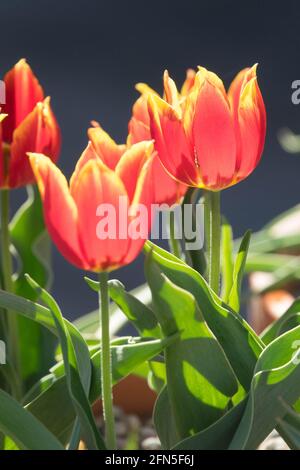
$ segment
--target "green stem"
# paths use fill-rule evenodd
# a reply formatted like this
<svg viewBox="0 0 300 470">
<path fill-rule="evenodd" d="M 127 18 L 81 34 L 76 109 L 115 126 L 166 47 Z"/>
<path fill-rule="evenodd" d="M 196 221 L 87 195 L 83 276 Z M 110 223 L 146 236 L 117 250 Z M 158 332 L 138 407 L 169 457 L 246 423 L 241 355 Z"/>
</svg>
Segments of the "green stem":
<svg viewBox="0 0 300 470">
<path fill-rule="evenodd" d="M 171 252 L 176 256 L 176 257 L 181 258 L 181 254 L 180 243 L 178 239 L 176 237 L 176 218 L 175 213 L 171 208 L 169 216 L 169 244 Z"/>
<path fill-rule="evenodd" d="M 12 273 L 12 259 L 10 251 L 9 217 L 9 190 L 3 189 L 0 196 L 1 212 L 1 234 L 0 238 L 2 267 L 2 281 L 4 290 L 11 293 L 13 290 Z M 21 398 L 21 390 L 19 356 L 19 341 L 17 315 L 14 312 L 6 310 L 6 317 L 7 337 L 8 345 L 8 354 L 12 369 L 15 371 L 15 378 L 19 384 L 14 383 L 12 387 L 15 391 L 13 394 L 17 398 Z"/>
<path fill-rule="evenodd" d="M 211 254 L 211 249 L 210 228 L 210 218 L 211 206 L 210 191 L 208 191 L 204 190 L 203 195 L 204 193 L 204 222 L 205 242 L 205 246 L 207 257 L 206 278 L 209 283 L 210 264 Z"/>
<path fill-rule="evenodd" d="M 112 380 L 111 360 L 110 343 L 109 318 L 109 306 L 108 283 L 108 275 L 105 271 L 99 274 L 100 289 L 99 292 L 99 309 L 101 333 L 101 380 L 102 398 L 105 427 L 106 443 L 109 450 L 113 450 L 116 449 L 115 427 L 113 411 Z"/>
<path fill-rule="evenodd" d="M 221 231 L 220 197 L 220 192 L 205 191 L 205 201 L 206 205 L 205 210 L 206 238 L 206 243 L 209 261 L 208 264 L 208 278 L 210 287 L 219 295 L 220 281 L 220 253 Z"/>
<path fill-rule="evenodd" d="M 12 292 L 12 263 L 10 251 L 9 221 L 9 190 L 3 189 L 1 192 L 1 248 L 2 266 L 3 280 L 4 290 Z"/>
</svg>

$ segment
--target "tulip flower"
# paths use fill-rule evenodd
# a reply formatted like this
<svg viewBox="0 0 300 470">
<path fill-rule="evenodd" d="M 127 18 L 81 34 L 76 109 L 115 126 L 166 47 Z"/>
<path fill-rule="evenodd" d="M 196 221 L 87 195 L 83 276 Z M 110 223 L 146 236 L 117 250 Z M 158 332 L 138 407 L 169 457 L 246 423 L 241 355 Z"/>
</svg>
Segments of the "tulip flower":
<svg viewBox="0 0 300 470">
<path fill-rule="evenodd" d="M 90 134 L 93 139 L 84 151 L 77 164 L 69 184 L 64 176 L 53 162 L 48 157 L 41 154 L 30 153 L 30 162 L 35 175 L 43 202 L 45 222 L 49 232 L 58 249 L 67 260 L 79 268 L 95 272 L 110 271 L 131 262 L 139 253 L 147 237 L 151 222 L 151 205 L 152 201 L 151 167 L 153 148 L 153 141 L 141 142 L 132 146 L 124 152 L 123 148 L 119 146 L 99 127 L 90 130 Z M 140 229 L 143 234 L 140 238 L 131 237 L 129 231 L 120 236 L 120 230 L 124 232 L 125 228 L 138 221 L 138 208 L 141 203 L 147 209 L 147 220 L 144 220 L 145 226 Z M 104 213 L 101 212 L 101 206 L 106 209 L 116 225 L 114 232 L 102 238 L 98 231 L 99 224 L 105 229 Z M 120 158 L 115 158 L 118 153 L 122 154 Z M 110 208 L 115 211 L 115 214 L 109 212 Z"/>
<path fill-rule="evenodd" d="M 142 94 L 135 103 L 132 110 L 132 116 L 129 122 L 128 128 L 129 132 L 127 143 L 130 145 L 145 140 L 151 140 L 150 120 L 147 103 L 149 96 L 153 95 L 159 97 L 157 93 L 146 84 L 141 83 L 136 85 L 136 89 Z M 179 201 L 181 197 L 185 194 L 187 188 L 185 184 L 180 184 L 170 177 L 163 167 L 160 161 L 157 152 L 153 162 L 154 169 L 153 169 L 155 177 L 154 180 L 156 186 L 155 195 L 156 195 L 155 199 L 158 204 L 164 203 L 171 205 Z M 193 86 L 195 77 L 195 72 L 190 69 L 187 73 L 186 79 L 182 87 L 179 99 L 182 99 L 188 95 Z"/>
<path fill-rule="evenodd" d="M 50 106 L 50 98 L 44 98 L 43 90 L 26 61 L 22 59 L 5 75 L 4 80 L 6 92 L 6 102 L 2 110 L 7 116 L 2 123 L 2 127 L 0 145 L 4 158 L 0 173 L 0 188 L 16 188 L 34 182 L 34 177 L 26 153 L 31 152 L 45 153 L 50 156 L 53 161 L 57 160 L 60 148 L 60 132 L 55 118 Z"/>
<path fill-rule="evenodd" d="M 91 140 L 78 161 L 69 183 L 51 159 L 43 154 L 29 153 L 29 159 L 36 178 L 43 203 L 45 223 L 52 238 L 58 249 L 69 262 L 82 269 L 97 272 L 99 281 L 99 308 L 101 328 L 101 385 L 106 435 L 106 442 L 108 449 L 114 449 L 116 445 L 112 401 L 112 385 L 109 318 L 108 272 L 131 262 L 139 253 L 146 240 L 151 226 L 153 194 L 151 165 L 153 160 L 153 141 L 138 142 L 127 149 L 116 144 L 98 125 L 88 130 Z M 144 213 L 144 217 L 140 218 L 140 213 Z"/>
<path fill-rule="evenodd" d="M 154 94 L 148 94 L 148 108 L 150 116 L 151 135 L 155 142 L 155 148 L 163 165 L 170 175 L 178 181 L 188 185 L 214 191 L 218 191 L 233 185 L 244 179 L 251 174 L 259 162 L 263 149 L 266 130 L 266 116 L 264 102 L 257 82 L 256 65 L 240 72 L 233 81 L 227 93 L 222 82 L 215 74 L 200 67 L 183 104 L 180 103 L 175 83 L 168 76 L 165 80 L 165 100 Z M 170 101 L 170 89 L 173 97 Z"/>
</svg>

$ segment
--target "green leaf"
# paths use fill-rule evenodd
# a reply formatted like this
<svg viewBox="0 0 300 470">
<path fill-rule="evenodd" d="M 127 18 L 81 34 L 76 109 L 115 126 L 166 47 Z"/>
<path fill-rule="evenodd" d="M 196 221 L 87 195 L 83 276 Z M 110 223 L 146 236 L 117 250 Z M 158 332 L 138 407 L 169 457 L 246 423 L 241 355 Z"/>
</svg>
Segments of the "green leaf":
<svg viewBox="0 0 300 470">
<path fill-rule="evenodd" d="M 180 439 L 180 438 L 177 432 L 176 425 L 172 408 L 170 402 L 167 386 L 164 386 L 159 395 L 156 401 L 153 414 L 154 424 L 163 449 L 171 449 Z"/>
<path fill-rule="evenodd" d="M 289 263 L 296 258 L 292 255 L 281 254 L 273 253 L 260 253 L 258 254 L 249 252 L 248 255 L 245 268 L 245 272 L 248 273 L 260 271 L 271 273 L 277 270 L 281 267 Z"/>
<path fill-rule="evenodd" d="M 70 432 L 74 424 L 75 416 L 75 411 L 69 397 L 65 374 L 58 377 L 54 377 L 54 381 L 47 390 L 42 393 L 31 402 L 27 404 L 26 408 L 40 420 L 65 445 L 69 442 Z M 113 383 L 115 384 L 120 380 L 136 370 L 137 367 L 156 356 L 175 338 L 170 339 L 146 340 L 141 340 L 139 343 L 137 339 L 127 341 L 127 343 L 122 345 L 112 346 L 112 365 Z M 101 376 L 100 361 L 100 351 L 92 352 L 92 378 L 89 397 L 90 403 L 94 403 L 99 397 L 101 391 L 100 374 Z"/>
<path fill-rule="evenodd" d="M 43 377 L 35 383 L 23 398 L 22 401 L 23 404 L 26 404 L 32 401 L 46 390 L 55 382 L 56 379 L 55 374 L 51 373 Z"/>
<path fill-rule="evenodd" d="M 204 276 L 206 269 L 206 260 L 204 250 L 203 248 L 197 250 L 193 249 L 191 250 L 187 249 L 187 244 L 194 241 L 187 239 L 186 234 L 184 229 L 183 234 L 184 238 L 183 239 L 184 249 L 186 262 L 197 271 Z M 185 218 L 188 217 L 190 218 L 190 213 L 186 214 L 187 208 L 193 207 L 192 218 L 192 227 L 193 231 L 199 231 L 199 227 L 196 226 L 197 223 L 195 211 L 195 206 L 199 198 L 199 188 L 188 188 L 183 201 L 182 205 L 182 209 L 183 227 L 185 227 Z M 201 200 L 199 204 L 204 204 Z"/>
<path fill-rule="evenodd" d="M 286 407 L 287 413 L 284 418 L 284 420 L 279 418 L 278 422 L 280 426 L 280 434 L 284 439 L 290 448 L 294 450 L 300 450 L 300 414 L 295 412 L 291 407 L 288 406 Z"/>
<path fill-rule="evenodd" d="M 265 344 L 269 344 L 275 339 L 283 333 L 295 327 L 300 324 L 300 297 L 293 302 L 293 303 L 283 315 L 265 329 L 261 336 Z"/>
<path fill-rule="evenodd" d="M 222 298 L 226 304 L 228 301 L 233 282 L 233 258 L 232 260 L 233 245 L 232 228 L 228 221 L 223 217 L 222 228 L 221 248 L 222 272 Z"/>
<path fill-rule="evenodd" d="M 156 262 L 160 269 L 173 283 L 191 293 L 195 298 L 208 326 L 218 340 L 224 351 L 238 379 L 245 389 L 249 389 L 255 365 L 260 354 L 263 349 L 264 344 L 247 323 L 238 315 L 237 315 L 217 297 L 200 274 L 182 262 L 176 262 L 168 252 L 148 241 L 145 245 L 145 252 L 152 252 L 153 260 Z"/>
<path fill-rule="evenodd" d="M 123 285 L 117 281 L 109 281 L 109 294 L 111 298 L 120 308 L 124 313 L 128 319 L 128 320 L 132 322 L 142 337 L 153 337 L 158 338 L 162 335 L 156 318 L 152 310 L 135 297 L 126 291 Z"/>
<path fill-rule="evenodd" d="M 87 396 L 89 385 L 85 383 L 85 373 L 80 374 L 80 369 L 71 335 L 65 323 L 60 310 L 57 304 L 47 291 L 43 289 L 31 278 L 27 275 L 27 279 L 32 288 L 36 290 L 39 295 L 49 308 L 54 320 L 61 346 L 68 389 L 75 410 L 81 425 L 82 432 L 86 443 L 89 449 L 104 449 L 105 445 L 100 435 L 94 419 L 90 404 Z M 81 372 L 84 367 L 90 368 L 89 350 L 84 340 L 78 332 L 77 339 L 80 339 L 84 348 L 85 346 L 87 362 L 81 363 Z"/>
<path fill-rule="evenodd" d="M 9 436 L 17 445 L 21 450 L 65 450 L 60 443 L 51 432 L 30 413 L 25 409 L 14 399 L 5 392 L 0 389 L 0 429 L 4 434 Z"/>
<path fill-rule="evenodd" d="M 239 312 L 240 308 L 240 296 L 241 288 L 244 272 L 250 240 L 251 232 L 247 231 L 243 238 L 238 252 L 236 258 L 234 265 L 233 274 L 233 282 L 231 290 L 229 295 L 228 304 L 234 311 Z"/>
<path fill-rule="evenodd" d="M 161 361 L 155 361 L 153 360 L 148 362 L 148 383 L 151 389 L 152 388 L 158 395 L 162 389 L 165 385 L 167 381 L 165 363 Z"/>
<path fill-rule="evenodd" d="M 218 342 L 204 320 L 202 313 L 193 295 L 172 283 L 166 276 L 161 273 L 150 252 L 146 261 L 146 275 L 152 294 L 155 313 L 165 336 L 167 337 L 175 333 L 179 333 L 178 339 L 165 350 L 165 359 L 169 397 L 179 436 L 183 438 L 208 426 L 219 418 L 226 410 L 233 395 L 237 392 L 238 386 L 236 378 L 226 357 Z"/>
<path fill-rule="evenodd" d="M 146 361 L 151 359 L 160 353 L 167 346 L 175 342 L 178 335 L 176 334 L 172 334 L 168 338 L 152 340 L 131 338 L 126 344 L 111 346 L 112 364 L 112 371 L 113 383 L 116 383 L 133 371 L 141 364 Z M 97 351 L 92 357 L 93 372 L 90 393 L 90 398 L 93 402 L 96 398 L 96 393 L 97 389 L 101 388 L 100 379 L 100 351 Z"/>
<path fill-rule="evenodd" d="M 299 349 L 300 325 L 292 330 L 285 333 L 268 345 L 261 355 L 256 366 L 248 400 L 244 415 L 237 429 L 234 437 L 230 445 L 230 449 L 256 449 L 258 446 L 278 424 L 280 419 L 284 418 L 286 414 L 286 405 L 292 406 L 300 396 L 300 365 L 295 346 L 297 344 Z"/>
<path fill-rule="evenodd" d="M 11 241 L 14 247 L 19 264 L 19 268 L 14 281 L 14 289 L 16 294 L 22 294 L 25 298 L 35 299 L 36 297 L 28 285 L 24 277 L 25 273 L 29 273 L 37 279 L 40 285 L 49 289 L 52 279 L 52 273 L 50 265 L 51 261 L 51 249 L 50 240 L 43 221 L 43 210 L 39 192 L 35 186 L 27 186 L 28 198 L 15 215 L 10 224 L 10 231 Z"/>
<path fill-rule="evenodd" d="M 129 321 L 131 321 L 141 335 L 145 337 L 160 337 L 161 335 L 157 320 L 151 309 L 125 290 L 124 284 L 117 280 L 108 280 L 109 294 L 112 300 L 118 305 Z M 85 277 L 85 279 L 88 284 L 94 291 L 99 292 L 99 282 Z"/>
<path fill-rule="evenodd" d="M 11 293 L 1 290 L 0 291 L 0 306 L 6 309 L 11 310 L 38 323 L 49 330 L 53 334 L 58 337 L 58 331 L 53 317 L 49 308 L 43 306 L 37 303 Z M 89 354 L 80 334 L 75 326 L 67 320 L 63 319 L 71 336 L 80 370 L 83 383 L 87 385 L 90 381 L 91 370 L 88 366 Z"/>
<path fill-rule="evenodd" d="M 51 245 L 49 237 L 44 225 L 42 205 L 39 192 L 35 186 L 27 186 L 27 199 L 14 216 L 10 224 L 10 231 L 11 241 L 18 264 L 18 269 L 14 281 L 14 293 L 35 301 L 36 297 L 34 293 L 28 285 L 24 277 L 25 272 L 30 273 L 39 283 L 43 287 L 49 288 L 52 279 L 51 264 Z M 18 317 L 19 335 L 20 361 L 22 377 L 28 386 L 34 383 L 41 374 L 45 374 L 54 360 L 55 341 L 53 337 L 39 325 L 24 317 Z"/>
<path fill-rule="evenodd" d="M 224 416 L 207 428 L 191 437 L 185 439 L 172 448 L 175 450 L 227 450 L 230 443 L 242 418 L 246 403 L 245 400 L 229 410 Z"/>
<path fill-rule="evenodd" d="M 75 320 L 74 324 L 83 335 L 95 335 L 99 328 L 99 310 L 94 311 L 82 316 L 76 320 Z M 127 317 L 124 314 L 118 306 L 112 303 L 110 307 L 110 329 L 112 336 L 118 332 L 128 321 Z M 144 284 L 130 291 L 130 294 L 147 306 L 151 304 L 151 295 L 149 287 L 145 284 Z"/>
<path fill-rule="evenodd" d="M 299 226 L 300 204 L 299 204 L 282 213 L 276 217 L 258 232 L 253 234 L 251 238 L 250 252 L 255 254 L 262 253 L 269 253 L 279 251 L 290 251 L 294 252 L 299 250 L 300 244 Z M 235 243 L 238 247 L 240 240 L 236 240 Z"/>
</svg>

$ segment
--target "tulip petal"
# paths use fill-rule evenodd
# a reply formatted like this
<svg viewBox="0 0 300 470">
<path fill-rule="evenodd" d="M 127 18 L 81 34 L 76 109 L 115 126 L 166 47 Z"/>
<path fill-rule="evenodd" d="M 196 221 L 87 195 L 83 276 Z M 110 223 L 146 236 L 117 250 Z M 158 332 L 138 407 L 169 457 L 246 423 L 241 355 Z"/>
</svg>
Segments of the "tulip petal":
<svg viewBox="0 0 300 470">
<path fill-rule="evenodd" d="M 153 160 L 152 169 L 154 192 L 153 202 L 158 204 L 165 203 L 171 205 L 179 200 L 186 190 L 186 186 L 179 183 L 174 179 L 169 176 L 159 159 L 157 152 Z M 143 93 L 139 99 L 136 102 L 133 108 L 133 115 L 129 123 L 129 134 L 127 142 L 129 146 L 142 141 L 151 140 L 150 125 L 150 121 L 147 103 L 150 94 L 158 95 L 146 85 L 140 84 L 138 89 Z M 130 200 L 133 196 L 133 189 L 130 192 Z M 130 168 L 127 172 L 130 173 Z"/>
<path fill-rule="evenodd" d="M 81 171 L 86 164 L 91 160 L 95 160 L 99 159 L 99 157 L 94 148 L 93 143 L 89 142 L 86 148 L 85 148 L 76 164 L 75 169 L 70 179 L 70 192 L 72 196 L 75 194 L 76 190 L 76 186 L 78 182 L 78 177 Z"/>
<path fill-rule="evenodd" d="M 130 146 L 137 143 L 142 141 L 151 140 L 151 136 L 150 129 L 149 125 L 148 125 L 143 122 L 138 120 L 133 116 L 130 120 L 128 126 L 128 132 L 129 132 L 127 141 L 127 145 Z M 149 120 L 149 115 L 148 118 Z"/>
<path fill-rule="evenodd" d="M 78 223 L 79 237 L 83 253 L 88 261 L 89 269 L 94 271 L 109 270 L 114 269 L 120 265 L 127 252 L 129 241 L 126 235 L 123 239 L 119 237 L 119 232 L 120 226 L 119 221 L 121 216 L 119 212 L 124 210 L 124 206 L 120 205 L 120 196 L 127 207 L 128 199 L 125 187 L 118 176 L 98 159 L 90 159 L 83 167 L 78 176 L 76 182 L 76 190 L 73 195 L 78 211 Z M 107 229 L 107 238 L 100 238 L 97 235 L 98 225 L 103 218 L 107 218 L 109 225 Z M 112 217 L 106 213 L 107 206 L 102 206 L 103 204 L 108 205 L 115 215 Z M 100 207 L 104 212 L 99 214 Z M 102 231 L 101 237 L 105 235 Z"/>
<path fill-rule="evenodd" d="M 174 179 L 167 173 L 160 160 L 158 154 L 155 154 L 152 163 L 152 179 L 154 187 L 154 202 L 158 204 L 162 204 L 164 203 L 170 206 L 180 201 L 181 198 L 185 193 L 188 187 L 184 184 L 180 183 Z"/>
<path fill-rule="evenodd" d="M 240 146 L 238 150 L 237 163 L 237 179 L 238 181 L 247 177 L 255 168 L 260 160 L 264 144 L 266 132 L 266 115 L 264 103 L 258 86 L 256 77 L 250 79 L 242 90 L 237 115 L 237 122 L 240 141 Z"/>
<path fill-rule="evenodd" d="M 235 113 L 236 113 L 238 109 L 241 91 L 245 79 L 247 80 L 248 73 L 250 69 L 249 68 L 245 68 L 238 73 L 232 82 L 227 93 L 231 108 L 234 114 Z"/>
<path fill-rule="evenodd" d="M 237 146 L 236 177 L 236 181 L 243 179 L 249 175 L 257 165 L 262 153 L 264 143 L 266 128 L 266 115 L 263 100 L 256 79 L 256 75 L 257 63 L 253 67 L 244 69 L 236 76 L 231 85 L 228 92 L 228 97 L 233 115 Z"/>
<path fill-rule="evenodd" d="M 4 142 L 11 143 L 14 131 L 23 121 L 26 117 L 34 108 L 36 104 L 44 99 L 44 95 L 43 90 L 28 64 L 26 63 L 25 59 L 22 59 L 5 75 L 4 80 L 6 88 L 6 103 L 3 107 L 3 110 L 9 115 L 3 126 L 3 138 Z"/>
<path fill-rule="evenodd" d="M 6 173 L 5 169 L 4 152 L 4 148 L 3 150 L 4 145 L 2 137 L 2 121 L 8 116 L 0 113 L 0 186 L 1 188 L 5 186 L 6 182 Z"/>
<path fill-rule="evenodd" d="M 190 92 L 194 85 L 195 81 L 196 72 L 192 69 L 188 69 L 186 72 L 186 78 L 182 86 L 180 93 L 181 96 L 183 97 L 187 96 L 189 92 Z"/>
<path fill-rule="evenodd" d="M 173 79 L 171 79 L 169 75 L 167 70 L 166 69 L 163 76 L 164 88 L 165 98 L 166 102 L 173 106 L 174 110 L 175 109 L 179 116 L 181 116 L 181 109 L 179 101 L 179 94 L 175 83 Z"/>
<path fill-rule="evenodd" d="M 150 125 L 150 120 L 148 110 L 147 102 L 149 94 L 144 93 L 137 99 L 133 107 L 132 112 L 132 116 L 129 122 L 128 127 L 128 134 L 127 144 L 129 146 L 142 141 L 151 140 Z"/>
<path fill-rule="evenodd" d="M 148 107 L 150 119 L 151 134 L 155 141 L 155 148 L 164 167 L 169 174 L 178 181 L 188 185 L 194 185 L 198 180 L 198 174 L 193 155 L 193 150 L 189 145 L 181 120 L 173 107 L 160 98 L 152 95 L 148 99 Z"/>
<path fill-rule="evenodd" d="M 152 94 L 158 96 L 156 92 L 147 85 L 143 83 L 136 84 L 136 89 L 142 94 L 136 101 L 133 106 L 132 111 L 132 116 L 129 122 L 128 126 L 128 130 L 129 134 L 128 136 L 127 143 L 129 146 L 142 141 L 151 140 L 150 125 L 150 121 L 147 102 L 148 100 L 148 96 Z"/>
<path fill-rule="evenodd" d="M 195 86 L 197 86 L 199 90 L 204 82 L 206 81 L 210 83 L 213 87 L 218 89 L 224 97 L 226 100 L 227 98 L 226 91 L 222 80 L 213 72 L 209 71 L 205 68 L 200 66 L 198 66 L 198 71 L 195 78 Z"/>
<path fill-rule="evenodd" d="M 86 269 L 87 264 L 84 258 L 79 244 L 77 224 L 78 219 L 77 208 L 74 201 L 69 192 L 68 185 L 65 177 L 52 161 L 44 155 L 31 153 L 29 157 L 30 162 L 37 181 L 43 203 L 45 223 L 52 238 L 58 249 L 69 262 L 82 269 Z"/>
<path fill-rule="evenodd" d="M 95 125 L 97 126 L 88 129 L 88 136 L 92 143 L 97 154 L 108 167 L 113 170 L 117 164 L 120 158 L 126 149 L 126 145 L 118 145 L 99 125 Z"/>
<path fill-rule="evenodd" d="M 48 155 L 56 163 L 60 148 L 60 130 L 50 106 L 49 98 L 46 98 L 43 103 L 38 103 L 32 112 L 28 115 L 14 132 L 13 137 L 13 141 L 11 145 L 11 152 L 9 172 L 9 187 L 14 188 L 33 182 L 34 178 L 26 155 L 28 152 L 41 153 Z"/>
<path fill-rule="evenodd" d="M 124 153 L 117 165 L 115 169 L 116 174 L 120 177 L 127 191 L 128 196 L 130 201 L 132 201 L 135 193 L 136 187 L 137 182 L 139 174 L 145 162 L 151 155 L 153 151 L 153 141 L 144 141 L 133 145 Z"/>
<path fill-rule="evenodd" d="M 236 156 L 236 147 L 233 120 L 227 99 L 223 92 L 222 85 L 215 78 L 213 73 L 209 79 L 204 79 L 202 86 L 199 88 L 192 125 L 192 133 L 195 150 L 195 158 L 196 164 L 201 170 L 202 185 L 211 190 L 218 189 L 228 186 L 231 182 L 235 172 Z"/>
<path fill-rule="evenodd" d="M 149 126 L 150 122 L 149 121 L 149 116 L 147 104 L 148 96 L 153 94 L 157 96 L 159 95 L 151 88 L 146 84 L 142 83 L 138 83 L 135 87 L 137 91 L 139 91 L 141 95 L 136 101 L 133 106 L 132 113 L 135 118 Z"/>
<path fill-rule="evenodd" d="M 135 193 L 130 208 L 129 224 L 135 221 L 139 215 L 140 207 L 146 216 L 144 221 L 143 217 L 140 221 L 142 223 L 144 222 L 146 226 L 141 227 L 141 233 L 145 235 L 135 239 L 131 238 L 129 246 L 125 257 L 123 261 L 124 264 L 129 264 L 137 257 L 149 235 L 151 229 L 153 216 L 152 205 L 154 202 L 154 191 L 152 165 L 156 154 L 152 153 L 152 155 L 145 161 L 138 178 Z"/>
</svg>

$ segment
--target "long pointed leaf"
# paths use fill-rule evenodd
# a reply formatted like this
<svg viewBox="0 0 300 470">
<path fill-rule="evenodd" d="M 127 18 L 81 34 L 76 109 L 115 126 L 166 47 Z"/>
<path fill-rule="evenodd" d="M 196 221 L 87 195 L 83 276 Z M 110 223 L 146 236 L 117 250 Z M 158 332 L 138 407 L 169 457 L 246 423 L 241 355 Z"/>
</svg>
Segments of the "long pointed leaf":
<svg viewBox="0 0 300 470">
<path fill-rule="evenodd" d="M 194 296 L 209 327 L 218 340 L 229 360 L 232 367 L 235 372 L 238 379 L 245 389 L 249 389 L 255 365 L 260 354 L 263 349 L 264 344 L 247 323 L 238 315 L 234 313 L 214 294 L 200 274 L 182 262 L 178 262 L 174 261 L 174 257 L 161 248 L 155 246 L 153 243 L 147 242 L 145 245 L 145 251 L 153 253 L 153 258 L 160 268 L 163 273 L 175 284 L 189 292 Z"/>
<path fill-rule="evenodd" d="M 27 450 L 64 450 L 64 448 L 52 433 L 28 411 L 22 407 L 19 403 L 4 391 L 0 390 L 0 430 L 11 438 L 17 444 L 20 449 Z"/>
<path fill-rule="evenodd" d="M 57 304 L 47 291 L 43 289 L 31 278 L 27 276 L 29 283 L 39 294 L 41 298 L 48 306 L 53 317 L 57 330 L 62 350 L 67 384 L 69 392 L 81 426 L 84 437 L 89 449 L 104 449 L 105 445 L 100 435 L 94 420 L 92 411 L 80 375 L 80 370 L 71 336 L 65 323 L 60 310 Z M 88 347 L 81 336 L 82 345 L 85 345 L 88 354 Z M 88 365 L 91 363 L 88 360 Z"/>
</svg>

